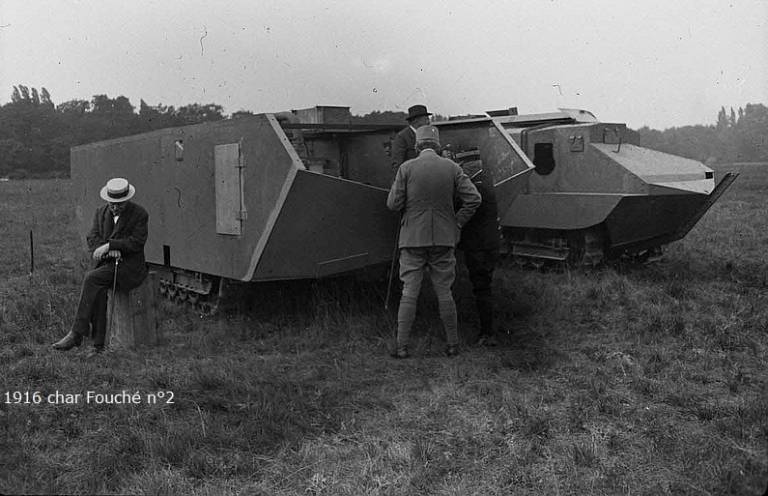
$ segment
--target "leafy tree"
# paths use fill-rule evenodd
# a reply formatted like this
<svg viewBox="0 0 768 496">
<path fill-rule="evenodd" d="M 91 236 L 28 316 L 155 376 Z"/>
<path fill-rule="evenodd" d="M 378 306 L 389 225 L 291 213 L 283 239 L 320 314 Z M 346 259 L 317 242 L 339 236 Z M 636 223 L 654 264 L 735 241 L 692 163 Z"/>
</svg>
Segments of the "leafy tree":
<svg viewBox="0 0 768 496">
<path fill-rule="evenodd" d="M 56 108 L 56 112 L 61 126 L 58 138 L 61 142 L 73 146 L 86 143 L 89 139 L 85 131 L 85 121 L 89 117 L 88 113 L 90 110 L 90 102 L 85 100 L 70 100 L 59 104 Z"/>
<path fill-rule="evenodd" d="M 82 117 L 85 113 L 90 111 L 90 102 L 83 100 L 71 100 L 62 103 L 56 107 L 57 112 L 64 114 L 68 114 L 80 116 Z"/>
<path fill-rule="evenodd" d="M 42 105 L 53 107 L 53 104 L 50 97 L 50 92 L 49 94 L 48 90 L 44 87 L 41 88 L 40 96 L 40 100 Z"/>
<path fill-rule="evenodd" d="M 405 126 L 407 113 L 403 112 L 383 111 L 373 111 L 362 116 L 352 116 L 351 123 L 356 124 L 386 124 L 401 125 Z"/>
<path fill-rule="evenodd" d="M 235 112 L 234 112 L 231 117 L 233 119 L 250 116 L 254 115 L 254 113 L 250 111 L 246 110 L 239 110 Z"/>
<path fill-rule="evenodd" d="M 4 139 L 0 139 L 0 176 L 6 176 L 13 170 L 21 168 L 22 164 L 22 157 L 24 150 L 24 144 L 21 142 L 12 138 L 8 138 Z"/>
<path fill-rule="evenodd" d="M 144 132 L 157 129 L 179 126 L 184 124 L 182 120 L 175 115 L 177 110 L 172 106 L 167 106 L 160 104 L 153 106 L 148 105 L 144 100 L 140 100 L 139 117 L 140 132 Z"/>
<path fill-rule="evenodd" d="M 57 169 L 65 172 L 68 165 L 69 146 L 57 145 L 66 130 L 50 98 L 50 94 L 44 87 L 41 91 L 22 85 L 14 86 L 10 103 L 0 107 L 0 169 L 4 175 L 22 170 L 34 176 L 46 175 Z"/>
<path fill-rule="evenodd" d="M 736 124 L 734 136 L 736 147 L 738 151 L 736 159 L 739 161 L 764 161 L 768 160 L 768 107 L 761 104 L 747 104 L 744 109 L 739 109 L 739 118 Z"/>
<path fill-rule="evenodd" d="M 720 111 L 718 113 L 716 127 L 720 131 L 721 131 L 729 127 L 729 123 L 726 114 L 725 108 L 721 107 Z"/>
<path fill-rule="evenodd" d="M 114 99 L 102 94 L 94 96 L 91 101 L 89 118 L 83 121 L 87 135 L 97 139 L 93 141 L 113 138 L 137 133 L 141 131 L 133 106 L 127 97 L 119 96 Z"/>
<path fill-rule="evenodd" d="M 184 124 L 192 124 L 196 123 L 220 120 L 224 118 L 222 111 L 223 111 L 223 107 L 214 103 L 202 105 L 195 103 L 178 108 L 179 109 L 173 114 Z"/>
<path fill-rule="evenodd" d="M 19 103 L 30 103 L 31 99 L 29 93 L 29 89 L 27 86 L 19 85 L 19 91 L 21 95 L 21 102 Z"/>
</svg>

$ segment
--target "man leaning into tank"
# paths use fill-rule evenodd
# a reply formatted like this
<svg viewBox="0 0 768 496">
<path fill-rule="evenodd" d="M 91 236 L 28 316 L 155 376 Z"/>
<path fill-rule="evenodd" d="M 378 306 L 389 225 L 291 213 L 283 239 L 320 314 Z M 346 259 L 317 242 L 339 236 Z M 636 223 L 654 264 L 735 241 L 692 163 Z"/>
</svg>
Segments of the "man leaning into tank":
<svg viewBox="0 0 768 496">
<path fill-rule="evenodd" d="M 92 353 L 99 353 L 103 351 L 105 343 L 107 320 L 107 293 L 110 288 L 129 290 L 139 286 L 147 276 L 144 248 L 148 233 L 148 214 L 145 209 L 131 201 L 137 189 L 124 178 L 114 178 L 109 180 L 100 192 L 100 196 L 106 203 L 96 210 L 91 229 L 87 236 L 87 243 L 95 267 L 86 272 L 82 285 L 81 293 L 72 327 L 67 335 L 52 345 L 53 349 L 67 351 L 81 344 L 85 335 L 91 334 L 93 341 Z"/>
<path fill-rule="evenodd" d="M 478 153 L 469 152 L 467 160 L 461 160 L 461 167 L 482 196 L 482 202 L 472 217 L 463 228 L 457 248 L 462 251 L 462 259 L 468 271 L 480 325 L 479 333 L 476 344 L 487 346 L 496 346 L 498 342 L 495 329 L 492 285 L 493 273 L 498 260 L 501 241 L 497 206 L 492 177 L 483 167 Z"/>
<path fill-rule="evenodd" d="M 417 157 L 402 164 L 398 169 L 387 199 L 387 206 L 390 210 L 402 212 L 398 239 L 399 255 L 399 273 L 403 286 L 398 312 L 396 348 L 392 356 L 396 358 L 409 358 L 409 336 L 416 314 L 418 298 L 424 273 L 428 271 L 438 302 L 439 313 L 445 329 L 447 345 L 446 354 L 451 357 L 458 353 L 458 327 L 456 309 L 451 289 L 455 278 L 456 259 L 454 251 L 461 230 L 481 203 L 481 197 L 474 185 L 455 162 L 439 155 L 440 145 L 438 128 L 431 126 L 422 126 L 416 130 L 416 143 Z M 454 211 L 454 197 L 462 203 L 458 211 Z"/>
</svg>

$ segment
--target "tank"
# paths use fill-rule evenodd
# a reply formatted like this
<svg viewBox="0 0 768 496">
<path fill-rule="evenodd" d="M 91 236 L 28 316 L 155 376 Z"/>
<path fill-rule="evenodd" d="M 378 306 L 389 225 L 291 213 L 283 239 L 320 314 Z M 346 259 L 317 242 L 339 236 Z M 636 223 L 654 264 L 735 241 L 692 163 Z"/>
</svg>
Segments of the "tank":
<svg viewBox="0 0 768 496">
<path fill-rule="evenodd" d="M 738 174 L 728 173 L 715 185 L 714 171 L 697 161 L 645 148 L 634 142 L 636 134 L 629 131 L 624 123 L 601 123 L 589 111 L 568 109 L 542 114 L 520 115 L 513 109 L 487 112 L 521 148 L 534 164 L 534 173 L 527 176 L 522 187 L 500 212 L 500 221 L 509 250 L 516 257 L 533 261 L 556 260 L 578 265 L 590 265 L 621 257 L 645 260 L 661 254 L 662 246 L 684 237 L 736 178 Z"/>
<path fill-rule="evenodd" d="M 257 282 L 330 277 L 390 262 L 394 251 L 399 216 L 386 208 L 386 197 L 394 176 L 389 155 L 391 139 L 405 125 L 352 125 L 348 107 L 324 106 L 277 113 L 267 113 L 156 131 L 74 147 L 71 151 L 71 169 L 78 229 L 83 240 L 91 225 L 93 212 L 102 202 L 98 192 L 110 177 L 124 177 L 137 187 L 135 200 L 149 211 L 149 233 L 145 251 L 148 264 L 158 273 L 161 293 L 176 301 L 189 303 L 205 313 L 214 310 L 221 301 L 228 282 Z M 534 166 L 499 123 L 487 117 L 451 123 L 441 128 L 443 143 L 456 148 L 476 146 L 508 204 Z"/>
<path fill-rule="evenodd" d="M 352 124 L 348 107 L 319 106 L 314 108 L 260 114 L 157 131 L 74 147 L 70 153 L 77 222 L 82 240 L 90 228 L 92 213 L 100 204 L 99 190 L 110 177 L 124 177 L 137 187 L 136 200 L 150 213 L 149 234 L 145 249 L 148 264 L 159 274 L 161 293 L 179 302 L 186 302 L 205 312 L 217 308 L 228 282 L 259 282 L 330 277 L 390 262 L 394 253 L 398 215 L 386 209 L 385 201 L 394 175 L 390 162 L 391 140 L 404 124 Z M 551 260 L 587 265 L 622 256 L 644 259 L 659 254 L 662 246 L 684 236 L 737 176 L 727 173 L 715 187 L 714 172 L 699 162 L 637 146 L 624 124 L 601 123 L 588 111 L 563 110 L 547 114 L 519 115 L 512 109 L 437 122 L 445 155 L 479 162 L 494 180 L 503 236 L 513 256 L 536 262 Z"/>
</svg>

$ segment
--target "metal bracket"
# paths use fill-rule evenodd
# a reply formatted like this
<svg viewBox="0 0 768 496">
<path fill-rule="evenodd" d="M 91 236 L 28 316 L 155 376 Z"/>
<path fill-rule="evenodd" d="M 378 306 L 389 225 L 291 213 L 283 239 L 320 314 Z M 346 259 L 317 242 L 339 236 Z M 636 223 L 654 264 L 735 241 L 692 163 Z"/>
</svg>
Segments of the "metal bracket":
<svg viewBox="0 0 768 496">
<path fill-rule="evenodd" d="M 568 137 L 570 144 L 570 152 L 584 152 L 584 139 L 582 135 L 578 135 L 576 136 L 572 135 Z"/>
</svg>

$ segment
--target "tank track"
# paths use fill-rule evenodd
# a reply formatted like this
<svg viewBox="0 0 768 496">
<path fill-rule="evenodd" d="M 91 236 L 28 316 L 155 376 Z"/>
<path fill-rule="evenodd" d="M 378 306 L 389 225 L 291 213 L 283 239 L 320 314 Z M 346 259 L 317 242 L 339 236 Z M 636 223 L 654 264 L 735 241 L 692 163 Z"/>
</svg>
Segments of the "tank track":
<svg viewBox="0 0 768 496">
<path fill-rule="evenodd" d="M 606 240 L 603 230 L 597 226 L 592 228 L 571 231 L 538 229 L 534 228 L 504 228 L 503 233 L 508 255 L 515 261 L 523 265 L 531 265 L 539 267 L 547 263 L 560 263 L 575 267 L 583 266 L 592 267 L 604 262 L 606 258 L 605 246 Z"/>
<path fill-rule="evenodd" d="M 610 250 L 606 248 L 609 244 L 604 229 L 599 225 L 587 229 L 575 230 L 551 230 L 531 228 L 503 228 L 503 236 L 506 255 L 519 265 L 539 268 L 547 264 L 561 264 L 571 267 L 593 267 L 607 262 L 622 261 L 634 264 L 643 264 L 658 261 L 662 255 L 662 245 L 646 246 L 637 246 L 633 249 Z"/>
<path fill-rule="evenodd" d="M 214 315 L 219 310 L 224 283 L 222 278 L 175 268 L 171 268 L 163 266 L 159 267 L 156 266 L 152 269 L 157 271 L 159 276 L 159 294 L 177 305 L 189 307 L 202 315 Z"/>
</svg>

